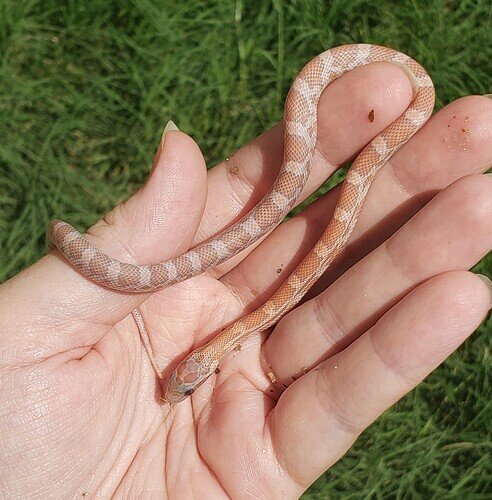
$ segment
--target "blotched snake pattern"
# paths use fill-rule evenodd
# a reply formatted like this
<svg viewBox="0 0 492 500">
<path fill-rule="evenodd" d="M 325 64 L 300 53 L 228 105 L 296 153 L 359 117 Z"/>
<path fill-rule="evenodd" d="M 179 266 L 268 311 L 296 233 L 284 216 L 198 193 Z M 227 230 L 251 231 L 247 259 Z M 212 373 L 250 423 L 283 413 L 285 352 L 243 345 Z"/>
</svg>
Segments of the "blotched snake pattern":
<svg viewBox="0 0 492 500">
<path fill-rule="evenodd" d="M 412 82 L 414 97 L 404 114 L 373 139 L 362 151 L 353 163 L 345 178 L 333 216 L 319 241 L 272 297 L 256 310 L 226 328 L 205 345 L 194 350 L 178 366 L 170 377 L 165 396 L 166 402 L 175 403 L 186 398 L 216 370 L 221 359 L 250 334 L 272 326 L 298 303 L 307 291 L 322 274 L 345 245 L 354 227 L 371 184 L 377 173 L 390 157 L 416 133 L 431 115 L 434 103 L 434 89 L 431 79 L 422 67 L 411 58 L 392 49 L 368 44 L 340 46 L 324 52 L 313 59 L 303 68 L 294 81 L 286 100 L 284 116 L 284 159 L 277 178 L 268 193 L 247 215 L 212 239 L 166 262 L 149 265 L 136 265 L 118 261 L 101 252 L 69 224 L 56 220 L 49 225 L 48 236 L 50 241 L 79 272 L 95 283 L 111 289 L 134 293 L 155 291 L 198 275 L 230 258 L 256 241 L 277 226 L 294 205 L 308 178 L 317 135 L 317 105 L 323 90 L 333 81 L 354 68 L 376 62 L 388 62 L 400 66 Z M 132 312 L 154 366 L 156 368 L 142 317 L 138 309 Z"/>
</svg>

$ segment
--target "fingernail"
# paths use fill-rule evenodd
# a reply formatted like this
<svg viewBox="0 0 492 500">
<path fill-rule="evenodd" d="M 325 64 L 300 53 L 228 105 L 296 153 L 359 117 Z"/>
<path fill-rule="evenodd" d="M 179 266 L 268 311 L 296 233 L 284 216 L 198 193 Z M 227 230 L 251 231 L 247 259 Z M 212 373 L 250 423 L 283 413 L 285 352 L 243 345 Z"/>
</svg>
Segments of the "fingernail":
<svg viewBox="0 0 492 500">
<path fill-rule="evenodd" d="M 488 288 L 490 295 L 490 304 L 492 308 L 492 281 L 486 276 L 481 274 L 477 274 L 477 275 L 485 284 Z"/>
<path fill-rule="evenodd" d="M 165 136 L 169 131 L 179 131 L 179 129 L 176 125 L 172 120 L 169 120 L 166 125 L 163 132 L 160 143 L 160 148 L 163 148 L 164 144 Z"/>
<path fill-rule="evenodd" d="M 398 67 L 404 72 L 408 79 L 410 83 L 412 90 L 413 94 L 414 98 L 417 93 L 419 86 L 415 76 L 413 73 L 405 64 L 393 61 L 391 63 Z"/>
<path fill-rule="evenodd" d="M 151 169 L 149 175 L 151 175 L 155 169 L 156 166 L 158 162 L 162 151 L 164 146 L 165 138 L 166 134 L 170 131 L 179 131 L 178 127 L 176 125 L 173 121 L 169 120 L 166 125 L 162 134 L 158 149 L 157 150 L 153 160 Z"/>
</svg>

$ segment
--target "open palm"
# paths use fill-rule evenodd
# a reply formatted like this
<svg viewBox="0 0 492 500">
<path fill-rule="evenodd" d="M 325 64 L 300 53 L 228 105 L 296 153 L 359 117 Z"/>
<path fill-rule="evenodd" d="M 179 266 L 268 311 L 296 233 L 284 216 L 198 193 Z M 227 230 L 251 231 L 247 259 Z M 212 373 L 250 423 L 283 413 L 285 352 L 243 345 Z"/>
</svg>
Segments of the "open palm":
<svg viewBox="0 0 492 500">
<path fill-rule="evenodd" d="M 331 215 L 339 189 L 333 189 L 297 217 L 285 223 L 255 247 L 210 272 L 154 294 L 127 295 L 100 288 L 77 273 L 56 254 L 51 254 L 0 287 L 0 373 L 1 377 L 0 426 L 4 449 L 0 461 L 0 485 L 14 497 L 97 497 L 250 498 L 297 497 L 348 449 L 361 431 L 448 356 L 480 323 L 491 304 L 490 292 L 481 280 L 467 270 L 492 248 L 492 177 L 481 175 L 492 158 L 492 101 L 478 96 L 461 99 L 441 111 L 387 164 L 375 181 L 350 244 L 303 303 L 280 322 L 269 337 L 260 333 L 223 361 L 217 373 L 184 402 L 171 407 L 162 400 L 163 391 L 140 344 L 131 311 L 140 305 L 164 379 L 189 350 L 203 343 L 223 327 L 265 301 L 315 243 Z M 101 249 L 116 258 L 141 264 L 163 261 L 205 240 L 249 210 L 270 187 L 282 158 L 282 125 L 277 126 L 207 173 L 198 146 L 183 132 L 169 132 L 156 156 L 154 169 L 145 187 L 90 229 L 89 237 Z M 411 86 L 400 69 L 385 62 L 356 69 L 328 87 L 319 105 L 317 152 L 304 197 L 313 192 L 324 179 L 403 112 L 412 97 Z M 366 117 L 374 109 L 374 122 Z"/>
</svg>

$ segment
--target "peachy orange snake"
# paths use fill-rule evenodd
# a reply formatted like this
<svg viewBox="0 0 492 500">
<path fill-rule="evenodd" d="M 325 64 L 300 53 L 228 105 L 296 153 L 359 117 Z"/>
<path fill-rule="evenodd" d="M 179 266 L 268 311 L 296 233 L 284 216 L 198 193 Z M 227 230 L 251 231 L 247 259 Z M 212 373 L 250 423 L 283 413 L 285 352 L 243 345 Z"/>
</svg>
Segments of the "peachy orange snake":
<svg viewBox="0 0 492 500">
<path fill-rule="evenodd" d="M 101 252 L 69 224 L 56 220 L 49 225 L 48 239 L 80 273 L 99 285 L 116 290 L 134 293 L 155 291 L 193 277 L 225 261 L 252 244 L 279 224 L 294 205 L 308 178 L 317 135 L 317 107 L 322 91 L 333 81 L 354 68 L 376 62 L 388 62 L 398 65 L 410 79 L 414 92 L 413 100 L 404 114 L 373 139 L 362 151 L 353 163 L 345 178 L 333 216 L 321 238 L 289 277 L 263 305 L 226 328 L 205 345 L 194 350 L 179 364 L 170 377 L 164 399 L 170 403 L 180 402 L 194 392 L 217 368 L 221 359 L 243 340 L 255 332 L 266 330 L 297 305 L 308 290 L 324 272 L 346 243 L 356 223 L 370 186 L 377 173 L 390 157 L 418 131 L 431 115 L 434 103 L 434 89 L 431 79 L 422 67 L 411 58 L 392 49 L 368 44 L 340 46 L 326 51 L 310 61 L 297 76 L 287 96 L 284 115 L 284 159 L 277 178 L 269 191 L 257 205 L 240 220 L 213 238 L 166 262 L 149 265 L 136 265 L 118 261 Z M 158 373 L 142 317 L 137 308 L 133 314 L 152 364 Z"/>
</svg>

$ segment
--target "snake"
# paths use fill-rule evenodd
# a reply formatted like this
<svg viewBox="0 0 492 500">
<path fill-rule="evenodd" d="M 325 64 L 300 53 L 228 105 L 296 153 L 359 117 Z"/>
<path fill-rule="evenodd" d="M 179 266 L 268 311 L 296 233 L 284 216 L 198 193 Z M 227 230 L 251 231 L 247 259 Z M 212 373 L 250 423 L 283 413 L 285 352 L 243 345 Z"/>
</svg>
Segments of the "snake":
<svg viewBox="0 0 492 500">
<path fill-rule="evenodd" d="M 169 377 L 164 398 L 170 404 L 179 403 L 189 396 L 217 370 L 221 360 L 254 333 L 264 331 L 271 327 L 298 304 L 309 289 L 321 276 L 345 246 L 356 224 L 374 178 L 387 161 L 422 127 L 432 114 L 435 96 L 432 80 L 422 66 L 409 56 L 390 48 L 371 44 L 351 44 L 331 48 L 316 56 L 303 67 L 292 83 L 285 102 L 283 122 L 284 132 L 284 149 L 283 160 L 276 179 L 258 204 L 236 222 L 210 239 L 167 261 L 148 265 L 138 265 L 117 260 L 99 250 L 71 225 L 58 219 L 49 223 L 47 233 L 51 247 L 56 247 L 67 261 L 85 277 L 98 285 L 117 291 L 133 293 L 153 292 L 194 277 L 226 261 L 254 243 L 279 225 L 298 200 L 310 173 L 317 136 L 317 106 L 324 89 L 335 80 L 354 69 L 371 63 L 386 62 L 399 66 L 411 81 L 413 97 L 405 112 L 368 143 L 352 163 L 344 179 L 333 214 L 319 240 L 290 275 L 263 305 L 225 328 L 204 345 L 195 349 L 180 362 Z M 152 352 L 142 316 L 138 309 L 132 312 L 148 353 Z M 374 118 L 374 110 L 370 110 L 367 116 L 371 123 Z M 149 354 L 154 369 L 159 373 L 154 357 Z"/>
</svg>

